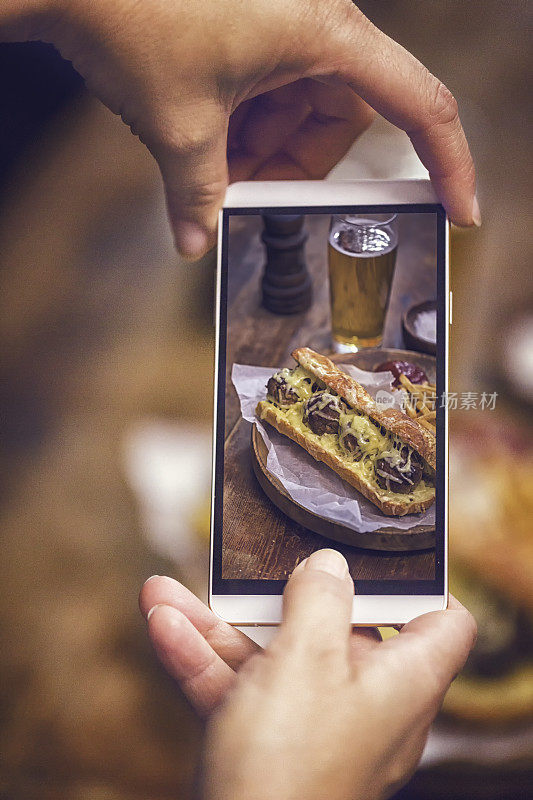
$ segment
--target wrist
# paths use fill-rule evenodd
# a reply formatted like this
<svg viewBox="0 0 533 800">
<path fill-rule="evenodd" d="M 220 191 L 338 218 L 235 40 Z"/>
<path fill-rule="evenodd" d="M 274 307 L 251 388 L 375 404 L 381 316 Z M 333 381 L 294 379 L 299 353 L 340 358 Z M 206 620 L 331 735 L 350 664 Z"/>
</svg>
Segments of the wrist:
<svg viewBox="0 0 533 800">
<path fill-rule="evenodd" d="M 51 41 L 49 34 L 59 15 L 59 0 L 3 0 L 0 4 L 0 41 L 9 41 L 14 42 L 18 41 L 39 40 Z"/>
</svg>

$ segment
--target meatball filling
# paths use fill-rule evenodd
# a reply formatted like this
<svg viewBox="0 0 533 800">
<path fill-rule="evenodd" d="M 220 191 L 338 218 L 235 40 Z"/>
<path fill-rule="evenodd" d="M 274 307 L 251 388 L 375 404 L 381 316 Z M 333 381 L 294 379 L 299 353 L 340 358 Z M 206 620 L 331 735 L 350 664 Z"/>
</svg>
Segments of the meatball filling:
<svg viewBox="0 0 533 800">
<path fill-rule="evenodd" d="M 313 395 L 306 403 L 304 409 L 303 420 L 316 435 L 335 434 L 339 432 L 339 420 L 343 404 L 339 397 L 327 391 L 322 391 Z"/>
<path fill-rule="evenodd" d="M 371 417 L 355 409 L 334 391 L 299 365 L 295 369 L 284 368 L 272 376 L 267 383 L 268 399 L 280 409 L 291 425 L 303 432 L 305 428 L 316 436 L 321 437 L 324 448 L 344 459 L 347 466 L 363 478 L 390 494 L 425 496 L 430 492 L 434 482 L 434 474 L 418 453 L 397 436 Z"/>
<path fill-rule="evenodd" d="M 277 405 L 283 407 L 291 406 L 299 402 L 304 402 L 308 400 L 314 392 L 324 388 L 324 384 L 318 381 L 305 370 L 299 366 L 293 369 L 284 368 L 273 375 L 267 382 L 267 396 Z"/>
<path fill-rule="evenodd" d="M 267 381 L 267 392 L 274 402 L 282 406 L 289 405 L 299 402 L 301 398 L 296 390 L 288 384 L 285 378 L 280 373 L 276 373 Z"/>
<path fill-rule="evenodd" d="M 358 436 L 349 424 L 345 424 L 340 427 L 339 440 L 341 445 L 344 449 L 352 458 L 352 460 L 357 461 L 361 460 L 363 456 L 363 451 Z"/>
<path fill-rule="evenodd" d="M 381 488 L 392 492 L 405 494 L 410 492 L 420 483 L 422 476 L 422 464 L 418 455 L 408 447 L 404 446 L 399 453 L 400 458 L 395 458 L 394 461 L 389 457 L 385 457 L 376 461 L 375 468 L 376 481 Z"/>
</svg>

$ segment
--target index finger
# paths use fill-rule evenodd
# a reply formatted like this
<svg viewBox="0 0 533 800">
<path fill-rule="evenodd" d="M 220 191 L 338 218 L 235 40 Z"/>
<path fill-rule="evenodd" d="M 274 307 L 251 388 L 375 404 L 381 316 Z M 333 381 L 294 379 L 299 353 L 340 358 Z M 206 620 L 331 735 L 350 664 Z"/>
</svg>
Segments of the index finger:
<svg viewBox="0 0 533 800">
<path fill-rule="evenodd" d="M 416 684 L 419 695 L 427 694 L 428 698 L 440 703 L 451 682 L 461 670 L 475 642 L 477 629 L 474 617 L 451 595 L 448 610 L 425 613 L 403 626 L 399 634 L 383 643 L 381 651 L 381 656 L 389 654 L 404 676 L 411 677 Z"/>
<path fill-rule="evenodd" d="M 461 226 L 479 225 L 481 221 L 475 193 L 475 169 L 466 138 L 459 118 L 457 104 L 449 90 L 410 53 L 374 26 L 352 3 L 346 5 L 346 24 L 335 24 L 329 43 L 331 47 L 326 57 L 329 63 L 334 65 L 335 73 L 380 114 L 408 134 L 419 157 L 428 170 L 436 191 L 452 222 Z"/>
<path fill-rule="evenodd" d="M 154 575 L 145 582 L 140 592 L 139 603 L 141 612 L 146 619 L 150 610 L 157 605 L 163 605 L 173 607 L 182 613 L 191 623 L 217 654 L 233 669 L 237 669 L 253 655 L 262 649 L 243 633 L 217 617 L 205 604 L 183 585 L 169 577 Z"/>
</svg>

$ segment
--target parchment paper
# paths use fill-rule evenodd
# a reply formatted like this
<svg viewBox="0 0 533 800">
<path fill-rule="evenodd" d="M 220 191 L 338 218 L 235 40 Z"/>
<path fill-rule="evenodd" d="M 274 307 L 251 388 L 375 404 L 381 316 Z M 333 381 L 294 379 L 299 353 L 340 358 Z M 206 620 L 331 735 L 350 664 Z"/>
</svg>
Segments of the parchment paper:
<svg viewBox="0 0 533 800">
<path fill-rule="evenodd" d="M 399 517 L 390 517 L 380 512 L 376 507 L 325 465 L 316 461 L 300 446 L 256 418 L 255 411 L 258 402 L 266 397 L 266 383 L 277 368 L 233 364 L 232 381 L 239 397 L 243 419 L 257 426 L 268 450 L 267 467 L 270 473 L 278 479 L 293 499 L 308 510 L 360 532 L 369 532 L 385 527 L 407 530 L 417 525 L 435 525 L 434 505 L 424 513 Z M 401 408 L 402 398 L 401 392 L 392 391 L 393 375 L 389 372 L 375 373 L 363 371 L 352 365 L 342 365 L 342 369 L 362 384 L 374 398 L 394 407 Z"/>
</svg>

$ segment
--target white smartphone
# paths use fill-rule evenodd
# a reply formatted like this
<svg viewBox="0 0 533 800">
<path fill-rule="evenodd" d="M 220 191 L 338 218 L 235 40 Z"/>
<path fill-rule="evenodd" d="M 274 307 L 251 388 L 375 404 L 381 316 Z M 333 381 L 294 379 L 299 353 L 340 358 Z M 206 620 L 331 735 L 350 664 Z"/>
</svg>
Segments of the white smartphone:
<svg viewBox="0 0 533 800">
<path fill-rule="evenodd" d="M 451 310 L 448 270 L 449 221 L 428 180 L 370 181 L 332 181 L 243 182 L 230 186 L 220 215 L 216 313 L 216 365 L 209 604 L 218 617 L 236 625 L 276 625 L 282 621 L 282 591 L 295 566 L 318 548 L 337 548 L 347 559 L 355 587 L 352 622 L 358 625 L 402 624 L 423 613 L 447 607 L 448 445 L 448 339 Z M 367 405 L 356 402 L 360 386 L 372 397 Z"/>
</svg>

